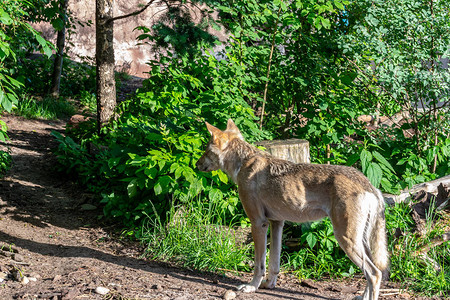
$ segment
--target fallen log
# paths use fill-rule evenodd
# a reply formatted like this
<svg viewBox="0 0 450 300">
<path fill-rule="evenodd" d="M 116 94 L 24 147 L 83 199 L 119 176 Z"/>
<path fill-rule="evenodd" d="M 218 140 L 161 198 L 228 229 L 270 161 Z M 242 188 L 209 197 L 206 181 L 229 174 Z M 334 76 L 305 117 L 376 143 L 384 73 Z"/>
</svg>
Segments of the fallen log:
<svg viewBox="0 0 450 300">
<path fill-rule="evenodd" d="M 390 205 L 394 205 L 396 203 L 401 203 L 410 200 L 412 195 L 416 194 L 421 191 L 433 194 L 437 194 L 439 185 L 441 185 L 445 188 L 450 188 L 450 175 L 445 176 L 435 180 L 415 185 L 411 188 L 403 191 L 398 195 L 394 195 L 386 193 L 383 193 L 384 198 L 386 203 Z"/>
</svg>

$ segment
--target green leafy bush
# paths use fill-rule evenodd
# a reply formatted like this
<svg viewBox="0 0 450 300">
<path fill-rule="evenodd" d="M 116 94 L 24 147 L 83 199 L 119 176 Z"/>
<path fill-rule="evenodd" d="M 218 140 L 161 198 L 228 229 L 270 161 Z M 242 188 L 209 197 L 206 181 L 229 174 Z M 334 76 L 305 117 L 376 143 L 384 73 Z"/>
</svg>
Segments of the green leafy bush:
<svg viewBox="0 0 450 300">
<path fill-rule="evenodd" d="M 450 79 L 448 69 L 444 64 L 450 55 L 450 28 L 448 20 L 448 3 L 444 1 L 433 2 L 413 1 L 376 1 L 352 1 L 348 6 L 348 33 L 339 39 L 340 48 L 345 59 L 353 65 L 357 74 L 354 84 L 359 87 L 359 95 L 366 95 L 366 102 L 380 114 L 390 117 L 399 114 L 406 116 L 399 124 L 393 119 L 394 126 L 376 131 L 366 136 L 366 140 L 384 150 L 386 157 L 395 170 L 395 177 L 389 176 L 391 185 L 403 188 L 449 174 L 448 154 L 449 144 L 448 139 L 450 131 L 448 110 Z M 371 146 L 369 151 L 379 150 Z"/>
<path fill-rule="evenodd" d="M 82 182 L 95 191 L 103 194 L 104 211 L 106 216 L 120 219 L 130 227 L 140 224 L 144 218 L 167 211 L 173 203 L 185 203 L 200 195 L 206 196 L 210 201 L 219 201 L 222 211 L 220 217 L 229 220 L 237 214 L 243 216 L 236 190 L 225 174 L 220 171 L 209 173 L 201 173 L 195 169 L 195 163 L 202 154 L 202 147 L 209 135 L 206 130 L 203 120 L 222 127 L 231 116 L 242 130 L 244 134 L 251 142 L 269 136 L 258 128 L 253 111 L 244 99 L 244 95 L 250 95 L 233 71 L 242 67 L 230 60 L 219 62 L 211 55 L 205 55 L 194 60 L 182 58 L 174 58 L 169 54 L 164 65 L 153 61 L 151 76 L 133 99 L 121 103 L 118 108 L 118 118 L 106 130 L 104 136 L 100 137 L 91 134 L 91 127 L 75 129 L 72 136 L 64 137 L 55 133 L 60 143 L 57 154 L 66 171 L 75 172 Z"/>
<path fill-rule="evenodd" d="M 0 150 L 0 177 L 2 177 L 10 170 L 12 162 L 12 160 L 11 156 L 9 152 Z"/>
<path fill-rule="evenodd" d="M 21 1 L 5 0 L 0 2 L 0 110 L 10 112 L 13 107 L 18 101 L 18 91 L 23 87 L 23 83 L 14 78 L 14 70 L 9 66 L 17 64 L 18 53 L 22 51 L 21 44 L 26 41 L 36 41 L 39 46 L 37 49 L 42 51 L 47 55 L 51 55 L 51 49 L 49 45 L 42 36 L 27 23 L 25 21 L 26 9 L 33 6 L 27 1 Z M 6 125 L 1 121 L 0 136 L 0 141 L 6 138 Z M 24 38 L 23 34 L 28 37 Z"/>
<path fill-rule="evenodd" d="M 327 218 L 323 220 L 315 222 L 302 224 L 299 226 L 300 230 L 296 235 L 300 236 L 299 245 L 299 250 L 291 251 L 286 250 L 283 255 L 284 261 L 284 268 L 293 272 L 301 278 L 318 278 L 326 276 L 336 277 L 349 276 L 353 276 L 358 269 L 349 259 L 339 245 L 333 234 L 333 228 L 330 220 Z"/>
</svg>

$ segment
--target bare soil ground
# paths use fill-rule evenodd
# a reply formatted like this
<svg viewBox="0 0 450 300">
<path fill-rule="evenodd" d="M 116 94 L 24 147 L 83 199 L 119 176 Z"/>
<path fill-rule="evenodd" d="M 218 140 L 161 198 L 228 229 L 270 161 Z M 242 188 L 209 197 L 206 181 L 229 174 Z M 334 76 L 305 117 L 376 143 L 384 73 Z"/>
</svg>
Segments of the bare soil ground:
<svg viewBox="0 0 450 300">
<path fill-rule="evenodd" d="M 29 120 L 10 115 L 0 117 L 7 123 L 11 140 L 1 145 L 1 149 L 9 148 L 13 158 L 13 168 L 0 182 L 0 245 L 6 245 L 10 251 L 1 251 L 0 260 L 0 299 L 213 299 L 222 299 L 227 290 L 233 290 L 236 285 L 249 281 L 252 275 L 215 274 L 193 271 L 158 262 L 141 259 L 142 247 L 115 237 L 112 230 L 97 221 L 102 210 L 87 211 L 82 209 L 82 205 L 91 201 L 92 197 L 53 169 L 57 161 L 50 150 L 57 146 L 50 134 L 52 130 L 64 132 L 65 122 Z M 309 281 L 299 282 L 294 276 L 283 274 L 276 288 L 272 290 L 261 290 L 253 294 L 237 293 L 236 299 L 264 300 L 275 299 L 352 299 L 365 287 L 365 281 L 359 277 L 344 281 Z M 404 292 L 391 295 L 388 289 L 397 287 L 387 282 L 381 299 L 420 299 Z M 98 286 L 110 289 L 106 296 L 96 293 Z"/>
</svg>

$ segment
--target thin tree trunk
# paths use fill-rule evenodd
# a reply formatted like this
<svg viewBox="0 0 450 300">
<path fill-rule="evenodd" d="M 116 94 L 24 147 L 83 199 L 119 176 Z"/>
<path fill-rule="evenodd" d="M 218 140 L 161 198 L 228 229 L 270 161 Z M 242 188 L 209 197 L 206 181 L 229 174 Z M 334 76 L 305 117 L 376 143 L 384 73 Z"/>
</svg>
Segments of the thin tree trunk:
<svg viewBox="0 0 450 300">
<path fill-rule="evenodd" d="M 61 76 L 63 64 L 63 58 L 65 43 L 65 31 L 66 15 L 68 0 L 61 0 L 60 5 L 60 17 L 63 21 L 63 25 L 62 29 L 57 32 L 57 39 L 56 46 L 57 50 L 54 61 L 52 77 L 50 92 L 51 96 L 55 97 L 59 97 L 60 93 L 60 86 Z"/>
<path fill-rule="evenodd" d="M 272 62 L 273 52 L 274 52 L 276 35 L 278 30 L 278 25 L 276 22 L 275 27 L 273 33 L 271 45 L 271 48 L 268 61 L 268 65 L 267 69 L 266 80 L 263 97 L 263 101 L 262 105 L 260 121 L 260 129 L 262 129 L 263 125 L 263 121 L 265 110 L 265 104 L 266 106 L 268 88 L 270 77 L 270 71 Z M 280 7 L 277 14 L 277 20 L 278 22 L 282 9 L 281 5 Z"/>
<path fill-rule="evenodd" d="M 116 102 L 116 90 L 114 72 L 115 63 L 113 42 L 114 22 L 107 21 L 113 18 L 113 0 L 96 0 L 96 66 L 97 88 L 97 119 L 98 123 L 97 128 L 100 134 L 101 127 L 102 128 L 109 122 L 113 115 Z"/>
<path fill-rule="evenodd" d="M 438 132 L 437 125 L 439 122 L 436 99 L 435 99 L 431 102 L 433 102 L 434 124 L 433 123 L 434 131 L 433 129 L 434 137 L 434 146 L 436 147 L 438 144 Z M 432 36 L 431 45 L 432 52 L 431 56 L 431 60 L 432 64 L 431 71 L 434 72 L 435 66 L 435 62 L 436 64 L 438 59 L 436 53 L 434 50 L 434 36 Z M 438 158 L 436 153 L 433 160 L 433 164 L 431 172 L 435 174 L 437 167 L 437 160 Z M 434 11 L 433 0 L 431 0 L 430 3 L 430 9 L 432 20 L 434 20 Z M 433 21 L 431 24 L 431 30 L 433 30 Z"/>
</svg>

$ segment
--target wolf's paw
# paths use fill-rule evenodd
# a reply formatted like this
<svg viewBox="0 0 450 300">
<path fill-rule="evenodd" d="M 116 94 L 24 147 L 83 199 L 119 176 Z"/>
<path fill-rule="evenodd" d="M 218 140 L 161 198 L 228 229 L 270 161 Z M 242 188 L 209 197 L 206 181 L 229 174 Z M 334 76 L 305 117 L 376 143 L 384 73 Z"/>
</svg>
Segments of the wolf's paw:
<svg viewBox="0 0 450 300">
<path fill-rule="evenodd" d="M 266 280 L 262 281 L 262 282 L 260 286 L 260 288 L 265 289 L 273 289 L 275 286 L 276 282 L 267 280 L 267 281 Z"/>
<path fill-rule="evenodd" d="M 245 284 L 241 285 L 240 284 L 237 288 L 238 291 L 241 291 L 247 293 L 251 293 L 256 291 L 256 287 L 251 285 Z"/>
</svg>

